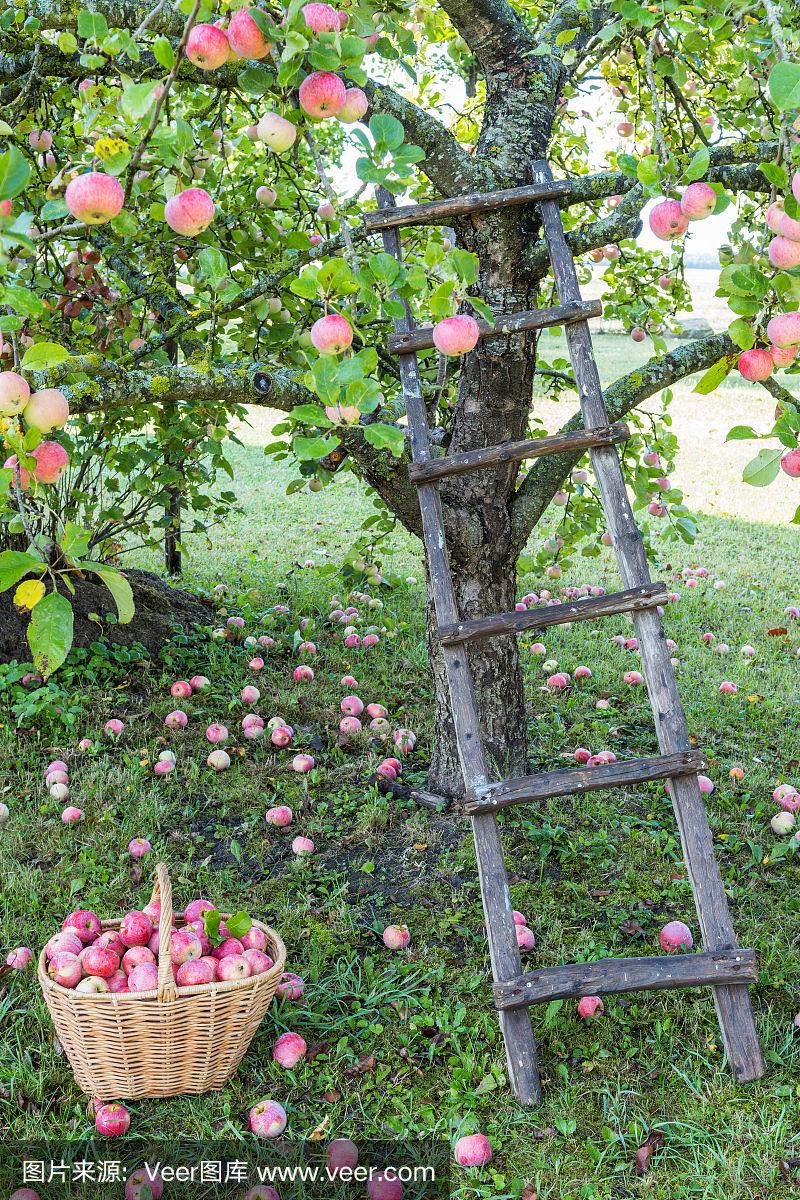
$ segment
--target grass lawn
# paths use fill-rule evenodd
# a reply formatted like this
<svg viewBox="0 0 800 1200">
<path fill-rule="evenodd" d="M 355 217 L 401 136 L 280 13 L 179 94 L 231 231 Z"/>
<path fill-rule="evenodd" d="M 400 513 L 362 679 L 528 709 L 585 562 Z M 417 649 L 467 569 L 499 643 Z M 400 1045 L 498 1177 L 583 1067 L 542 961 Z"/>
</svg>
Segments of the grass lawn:
<svg viewBox="0 0 800 1200">
<path fill-rule="evenodd" d="M 778 781 L 799 783 L 800 625 L 782 614 L 800 595 L 797 529 L 785 524 L 797 505 L 796 483 L 786 480 L 761 494 L 740 483 L 741 465 L 756 449 L 722 443 L 732 423 L 768 424 L 772 404 L 754 388 L 733 384 L 709 399 L 678 388 L 673 411 L 684 448 L 676 478 L 700 518 L 701 536 L 694 548 L 670 548 L 653 572 L 682 594 L 665 615 L 690 726 L 709 759 L 709 816 L 740 942 L 758 951 L 761 977 L 752 994 L 768 1066 L 764 1080 L 738 1087 L 726 1071 L 710 992 L 646 993 L 608 998 L 602 1019 L 581 1023 L 569 1001 L 533 1010 L 547 1097 L 541 1109 L 521 1110 L 508 1095 L 498 1023 L 489 1003 L 489 971 L 471 840 L 463 823 L 381 795 L 366 781 L 382 755 L 367 739 L 337 745 L 341 676 L 355 674 L 361 699 L 386 704 L 392 723 L 418 733 L 405 775 L 422 784 L 433 732 L 425 651 L 419 546 L 399 531 L 385 559 L 408 582 L 385 597 L 383 613 L 364 608 L 359 622 L 392 628 L 375 649 L 345 651 L 340 628 L 325 621 L 332 595 L 348 596 L 334 568 L 370 504 L 348 477 L 318 495 L 284 495 L 291 471 L 261 453 L 272 418 L 259 409 L 234 454 L 244 511 L 209 539 L 189 541 L 186 581 L 202 589 L 225 582 L 224 612 L 244 615 L 248 634 L 270 633 L 278 642 L 256 678 L 263 718 L 279 714 L 295 727 L 294 749 L 313 753 L 318 766 L 305 778 L 290 771 L 292 751 L 237 739 L 251 651 L 198 636 L 179 640 L 157 664 L 86 652 L 62 676 L 64 713 L 21 713 L 22 689 L 0 691 L 1 798 L 12 812 L 0 838 L 0 943 L 40 948 L 70 909 L 90 908 L 108 917 L 147 903 L 154 862 L 167 861 L 180 906 L 199 894 L 274 924 L 289 945 L 289 966 L 307 981 L 304 1000 L 272 1007 L 235 1079 L 224 1091 L 198 1098 L 135 1102 L 127 1147 L 145 1147 L 149 1138 L 239 1138 L 251 1104 L 268 1095 L 286 1106 L 289 1132 L 273 1150 L 314 1135 L 403 1142 L 429 1136 L 446 1148 L 460 1134 L 482 1130 L 494 1144 L 493 1162 L 478 1172 L 452 1167 L 452 1185 L 460 1197 L 586 1200 L 645 1197 L 649 1200 L 759 1200 L 796 1196 L 800 1175 L 800 1037 L 791 1022 L 800 1005 L 800 918 L 797 859 L 769 829 Z M 669 919 L 684 919 L 699 937 L 672 812 L 661 787 L 654 785 L 517 809 L 502 818 L 515 907 L 525 913 L 538 942 L 526 966 L 656 952 L 658 929 Z M 546 650 L 565 672 L 586 663 L 593 678 L 556 697 L 543 686 L 542 659 L 525 652 L 533 759 L 542 768 L 569 764 L 577 745 L 629 756 L 657 750 L 644 692 L 621 684 L 636 657 L 611 641 L 626 619 L 548 631 Z M 30 971 L 0 982 L 0 1127 L 9 1139 L 87 1137 L 91 1123 Z M 43 767 L 55 756 L 70 762 L 71 801 L 85 811 L 85 821 L 67 829 L 43 785 Z M 163 728 L 172 680 L 209 675 L 211 689 L 185 702 L 190 727 L 180 734 Z M 207 722 L 223 721 L 244 753 L 220 776 L 205 767 Z M 287 1028 L 301 1033 L 315 1054 L 290 1073 L 270 1059 L 274 1039 Z M 293 683 L 294 635 L 303 616 L 318 650 L 313 684 Z M 603 336 L 596 345 L 605 378 L 646 354 L 627 339 Z M 619 586 L 610 551 L 561 581 Z M 647 1175 L 636 1175 L 633 1155 L 653 1130 L 664 1136 Z M 388 952 L 379 935 L 389 923 L 407 923 L 412 935 L 408 951 Z M 296 813 L 289 831 L 266 826 L 264 811 L 282 802 Z M 169 745 L 177 755 L 177 771 L 158 781 L 152 762 Z M 693 591 L 678 579 L 682 567 L 703 564 L 711 575 Z M 137 834 L 152 840 L 153 852 L 137 866 L 125 848 Z M 102 723 L 116 714 L 127 726 L 117 746 L 102 741 Z M 317 844 L 311 860 L 295 859 L 289 842 L 300 831 Z M 738 696 L 719 695 L 725 678 L 739 684 Z M 84 735 L 97 744 L 85 755 L 74 749 Z M 520 594 L 542 583 L 526 576 Z"/>
</svg>

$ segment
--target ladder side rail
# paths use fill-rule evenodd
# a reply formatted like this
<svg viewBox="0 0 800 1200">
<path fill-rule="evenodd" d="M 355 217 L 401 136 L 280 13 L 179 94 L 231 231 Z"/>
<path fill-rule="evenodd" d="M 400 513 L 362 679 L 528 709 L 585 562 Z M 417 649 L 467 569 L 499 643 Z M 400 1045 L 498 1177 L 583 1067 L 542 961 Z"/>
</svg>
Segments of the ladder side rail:
<svg viewBox="0 0 800 1200">
<path fill-rule="evenodd" d="M 713 840 L 696 775 L 670 780 L 669 787 L 704 944 L 709 952 L 735 948 L 737 942 L 714 850 Z M 681 753 L 690 749 L 688 730 L 667 649 L 661 620 L 656 611 L 643 611 L 633 616 L 659 741 L 663 753 Z M 612 447 L 601 447 L 589 451 L 621 573 L 628 587 L 641 586 L 651 581 L 645 550 L 629 501 L 618 455 Z M 765 1069 L 747 988 L 745 984 L 714 987 L 714 999 L 727 1056 L 737 1079 L 743 1082 L 760 1077 Z M 570 324 L 565 330 L 585 425 L 589 429 L 609 423 L 587 323 Z M 560 300 L 565 304 L 580 295 L 577 273 L 565 236 L 557 203 L 543 200 L 540 204 L 546 241 Z M 538 162 L 533 172 L 536 183 L 552 178 L 547 163 Z"/>
<path fill-rule="evenodd" d="M 516 936 L 508 877 L 496 816 L 470 817 L 474 843 L 492 973 L 495 983 L 521 974 L 521 961 Z M 443 650 L 446 666 L 456 738 L 465 787 L 469 790 L 489 782 L 481 735 L 479 713 L 472 674 L 464 646 Z M 437 484 L 431 482 L 417 487 L 437 623 L 454 622 L 459 618 L 445 546 L 443 517 Z M 497 1015 L 505 1043 L 509 1079 L 515 1095 L 522 1104 L 538 1103 L 542 1099 L 537 1050 L 529 1012 L 520 1010 Z M 431 456 L 430 434 L 416 355 L 402 355 L 399 362 L 411 437 L 412 457 L 415 462 L 427 462 Z M 402 256 L 399 234 L 395 228 L 382 232 L 385 250 L 400 261 Z M 404 301 L 405 315 L 394 321 L 396 332 L 407 332 L 415 326 L 410 306 Z M 392 208 L 395 199 L 384 188 L 375 189 L 380 209 Z"/>
</svg>

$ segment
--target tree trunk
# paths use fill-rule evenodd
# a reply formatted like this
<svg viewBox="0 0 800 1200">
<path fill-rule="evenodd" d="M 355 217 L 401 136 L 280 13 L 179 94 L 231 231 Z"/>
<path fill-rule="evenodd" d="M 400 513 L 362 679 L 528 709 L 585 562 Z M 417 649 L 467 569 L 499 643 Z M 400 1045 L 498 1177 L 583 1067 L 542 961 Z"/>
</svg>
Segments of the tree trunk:
<svg viewBox="0 0 800 1200">
<path fill-rule="evenodd" d="M 512 464 L 491 471 L 481 470 L 441 482 L 440 487 L 450 565 L 458 610 L 464 620 L 515 609 L 517 552 L 513 547 L 510 510 L 519 468 Z M 528 427 L 536 358 L 536 340 L 530 333 L 482 341 L 462 363 L 450 453 L 524 438 Z M 526 772 L 526 712 L 516 637 L 502 637 L 477 642 L 469 648 L 488 762 L 499 778 Z M 478 255 L 480 264 L 479 293 L 496 315 L 535 308 L 538 294 L 521 262 L 529 231 L 519 214 L 497 214 L 488 218 L 461 222 L 458 243 Z M 463 790 L 450 712 L 447 682 L 432 607 L 429 601 L 427 638 L 434 679 L 436 735 L 430 778 L 432 791 L 451 796 Z"/>
<path fill-rule="evenodd" d="M 527 773 L 526 711 L 517 639 L 512 636 L 478 641 L 469 648 L 469 658 L 475 682 L 485 748 L 490 769 L 498 778 Z M 429 790 L 445 796 L 457 796 L 463 793 L 463 784 L 451 714 L 449 690 L 432 601 L 428 598 L 426 635 L 434 686 L 435 739 L 429 775 Z M 469 618 L 513 610 L 516 590 L 516 562 L 497 559 L 492 571 L 463 569 L 453 570 L 453 580 L 459 612 Z"/>
</svg>

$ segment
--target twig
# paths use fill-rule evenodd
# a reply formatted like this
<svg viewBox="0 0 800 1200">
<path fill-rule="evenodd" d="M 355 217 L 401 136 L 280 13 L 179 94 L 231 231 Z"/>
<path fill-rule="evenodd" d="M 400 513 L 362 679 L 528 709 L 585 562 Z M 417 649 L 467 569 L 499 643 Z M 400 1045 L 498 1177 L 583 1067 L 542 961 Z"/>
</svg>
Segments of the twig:
<svg viewBox="0 0 800 1200">
<path fill-rule="evenodd" d="M 319 177 L 329 201 L 334 207 L 338 208 L 337 199 L 311 131 L 307 128 L 305 134 Z M 350 230 L 345 217 L 341 217 L 341 231 L 347 254 L 354 269 L 358 269 L 359 263 L 350 234 Z"/>
<path fill-rule="evenodd" d="M 691 108 L 679 87 L 671 77 L 667 76 L 665 81 L 675 100 L 677 105 L 685 111 L 692 126 L 698 136 L 703 143 L 708 146 L 709 142 L 701 124 L 694 115 Z"/>
<path fill-rule="evenodd" d="M 74 234 L 86 234 L 86 227 L 85 223 L 79 222 L 65 224 L 56 228 L 37 233 L 31 240 L 37 243 L 42 243 L 50 241 L 62 236 L 66 236 Z"/>
<path fill-rule="evenodd" d="M 147 13 L 138 27 L 135 31 L 133 36 L 136 41 L 146 30 L 151 21 L 155 19 L 160 13 L 165 6 L 166 0 L 160 0 L 151 11 Z"/>
<path fill-rule="evenodd" d="M 658 94 L 653 65 L 653 57 L 655 46 L 658 40 L 658 32 L 655 32 L 650 41 L 645 56 L 645 65 L 649 88 L 651 92 L 654 112 L 654 142 L 660 160 L 665 164 L 669 158 L 669 152 L 664 137 L 661 107 Z"/>
<path fill-rule="evenodd" d="M 176 78 L 182 62 L 187 42 L 201 5 L 202 0 L 195 0 L 193 7 L 187 18 L 176 52 L 175 61 L 165 84 L 162 92 L 157 101 L 144 136 L 137 147 L 129 166 L 124 199 L 125 204 L 129 199 L 135 174 L 142 160 L 145 150 L 157 127 L 161 111 L 167 99 L 170 89 Z"/>
</svg>

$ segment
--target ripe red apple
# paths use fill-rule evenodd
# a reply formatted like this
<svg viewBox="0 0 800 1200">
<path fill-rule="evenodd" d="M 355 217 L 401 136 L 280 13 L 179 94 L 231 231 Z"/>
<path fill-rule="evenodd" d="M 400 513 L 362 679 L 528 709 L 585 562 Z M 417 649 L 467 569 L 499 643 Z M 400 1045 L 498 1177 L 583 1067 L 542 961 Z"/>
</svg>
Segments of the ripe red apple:
<svg viewBox="0 0 800 1200">
<path fill-rule="evenodd" d="M 307 27 L 316 33 L 339 32 L 340 24 L 338 14 L 329 4 L 314 2 L 305 5 L 301 10 Z"/>
<path fill-rule="evenodd" d="M 46 484 L 55 484 L 69 463 L 69 456 L 67 452 L 60 444 L 50 441 L 43 441 L 31 452 L 31 456 L 37 461 L 33 473 L 34 477 L 38 482 Z"/>
<path fill-rule="evenodd" d="M 489 1140 L 484 1134 L 478 1133 L 458 1138 L 454 1148 L 454 1156 L 457 1164 L 463 1166 L 484 1166 L 492 1159 L 492 1148 Z"/>
<path fill-rule="evenodd" d="M 792 269 L 800 264 L 800 243 L 783 236 L 777 236 L 770 241 L 768 248 L 768 257 L 773 266 L 779 269 Z"/>
<path fill-rule="evenodd" d="M 67 186 L 64 197 L 68 209 L 72 216 L 85 224 L 100 224 L 108 222 L 118 215 L 122 209 L 124 201 L 124 190 L 117 179 L 104 173 L 92 171 L 78 175 Z"/>
<path fill-rule="evenodd" d="M 334 118 L 345 106 L 347 89 L 341 79 L 331 71 L 317 71 L 306 77 L 300 86 L 298 94 L 300 106 L 308 115 L 318 119 Z"/>
<path fill-rule="evenodd" d="M 706 218 L 714 212 L 718 198 L 714 189 L 707 183 L 698 181 L 692 183 L 685 189 L 680 202 L 681 212 L 691 220 L 701 220 Z"/>
<path fill-rule="evenodd" d="M 738 358 L 737 367 L 741 375 L 749 381 L 761 381 L 767 379 L 772 373 L 775 365 L 772 356 L 768 351 L 758 348 L 754 348 L 742 353 Z"/>
<path fill-rule="evenodd" d="M 95 1125 L 98 1133 L 105 1137 L 117 1137 L 123 1135 L 128 1131 L 130 1124 L 130 1114 L 120 1103 L 103 1104 L 96 1112 Z"/>
<path fill-rule="evenodd" d="M 223 65 L 228 59 L 230 51 L 230 45 L 224 31 L 218 25 L 201 23 L 194 26 L 189 35 L 186 46 L 186 55 L 190 62 L 202 70 L 214 70 Z"/>
<path fill-rule="evenodd" d="M 339 314 L 330 314 L 317 320 L 312 327 L 310 333 L 312 343 L 319 353 L 327 355 L 339 355 L 352 344 L 353 336 L 353 330 L 348 320 Z"/>
<path fill-rule="evenodd" d="M 227 39 L 234 52 L 242 58 L 249 59 L 260 59 L 266 57 L 272 48 L 271 44 L 267 40 L 250 14 L 255 11 L 267 16 L 262 10 L 242 8 L 236 11 L 231 18 L 227 31 Z"/>
<path fill-rule="evenodd" d="M 65 426 L 69 417 L 69 406 L 66 398 L 60 390 L 53 388 L 47 388 L 33 393 L 24 409 L 23 418 L 27 427 L 35 429 L 44 434 L 49 433 L 53 430 Z M 3 376 L 0 375 L 0 384 Z"/>
<path fill-rule="evenodd" d="M 100 947 L 95 944 L 89 946 L 81 952 L 80 959 L 83 969 L 87 975 L 97 976 L 106 979 L 110 978 L 120 968 L 120 959 L 118 954 L 112 949 L 108 947 Z"/>
<path fill-rule="evenodd" d="M 652 232 L 661 240 L 670 241 L 682 236 L 688 228 L 690 218 L 682 211 L 680 203 L 676 200 L 663 200 L 652 209 L 649 218 L 649 224 Z"/>
<path fill-rule="evenodd" d="M 29 403 L 31 396 L 30 388 L 24 377 L 13 371 L 0 372 L 0 417 L 8 416 L 13 417 L 19 415 Z"/>
<path fill-rule="evenodd" d="M 480 331 L 477 321 L 466 313 L 457 316 L 445 318 L 436 324 L 433 331 L 433 339 L 436 349 L 442 354 L 448 356 L 458 356 L 468 352 L 474 348 L 479 338 Z"/>
<path fill-rule="evenodd" d="M 146 946 L 153 932 L 153 925 L 149 917 L 143 912 L 135 910 L 126 914 L 121 921 L 119 929 L 119 936 L 124 945 L 128 947 L 139 946 Z"/>
<path fill-rule="evenodd" d="M 101 933 L 102 928 L 100 920 L 95 913 L 90 910 L 76 910 L 67 916 L 62 925 L 62 931 L 76 934 L 84 946 L 93 942 Z"/>
<path fill-rule="evenodd" d="M 164 210 L 164 219 L 171 229 L 182 236 L 196 237 L 206 229 L 213 219 L 215 211 L 215 205 L 209 193 L 201 188 L 189 188 L 174 195 L 166 204 Z"/>
<path fill-rule="evenodd" d="M 365 116 L 369 106 L 368 98 L 365 92 L 356 86 L 346 89 L 344 104 L 336 115 L 338 120 L 343 123 L 355 123 Z"/>
</svg>

